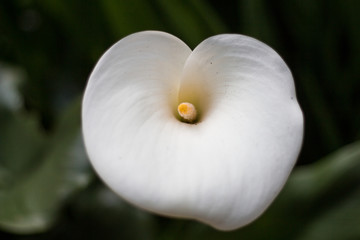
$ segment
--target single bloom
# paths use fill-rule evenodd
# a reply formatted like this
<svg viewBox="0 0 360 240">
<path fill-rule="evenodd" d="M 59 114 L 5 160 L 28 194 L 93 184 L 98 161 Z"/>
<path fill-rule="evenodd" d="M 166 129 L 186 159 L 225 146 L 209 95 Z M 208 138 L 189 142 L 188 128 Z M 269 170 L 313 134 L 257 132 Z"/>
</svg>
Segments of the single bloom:
<svg viewBox="0 0 360 240">
<path fill-rule="evenodd" d="M 297 100 L 292 75 L 282 58 L 271 48 L 258 40 L 240 34 L 224 34 L 211 37 L 199 44 L 193 51 L 179 39 L 167 33 L 155 31 L 144 31 L 127 36 L 114 45 L 100 58 L 89 79 L 83 100 L 82 115 L 83 134 L 88 155 L 97 173 L 109 187 L 124 199 L 136 206 L 163 215 L 197 220 L 221 230 L 233 230 L 249 223 L 265 211 L 284 185 L 296 161 L 301 147 L 303 135 L 303 116 Z"/>
</svg>

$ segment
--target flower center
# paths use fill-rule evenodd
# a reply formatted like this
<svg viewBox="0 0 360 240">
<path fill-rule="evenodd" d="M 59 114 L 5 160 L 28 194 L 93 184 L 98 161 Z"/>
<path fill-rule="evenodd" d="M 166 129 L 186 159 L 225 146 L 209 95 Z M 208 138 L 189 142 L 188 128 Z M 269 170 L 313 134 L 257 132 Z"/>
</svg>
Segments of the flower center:
<svg viewBox="0 0 360 240">
<path fill-rule="evenodd" d="M 183 102 L 178 105 L 178 112 L 179 114 L 186 122 L 193 123 L 196 121 L 197 116 L 197 112 L 195 106 L 192 104 L 187 102 Z"/>
</svg>

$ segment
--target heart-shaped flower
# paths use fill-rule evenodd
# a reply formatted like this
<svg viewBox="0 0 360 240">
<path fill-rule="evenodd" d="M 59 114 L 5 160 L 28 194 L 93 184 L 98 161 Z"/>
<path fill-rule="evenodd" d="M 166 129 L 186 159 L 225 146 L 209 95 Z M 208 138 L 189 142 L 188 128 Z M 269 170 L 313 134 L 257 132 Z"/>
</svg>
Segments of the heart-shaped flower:
<svg viewBox="0 0 360 240">
<path fill-rule="evenodd" d="M 278 54 L 265 44 L 246 36 L 235 34 L 225 34 L 207 38 L 192 51 L 181 40 L 167 33 L 152 31 L 134 33 L 122 39 L 109 49 L 100 59 L 90 77 L 84 96 L 82 114 L 84 140 L 90 160 L 100 177 L 120 196 L 134 205 L 162 215 L 195 219 L 222 230 L 232 230 L 249 223 L 259 216 L 270 204 L 282 188 L 294 165 L 300 150 L 303 136 L 303 115 L 296 99 L 293 78 L 287 66 Z"/>
</svg>

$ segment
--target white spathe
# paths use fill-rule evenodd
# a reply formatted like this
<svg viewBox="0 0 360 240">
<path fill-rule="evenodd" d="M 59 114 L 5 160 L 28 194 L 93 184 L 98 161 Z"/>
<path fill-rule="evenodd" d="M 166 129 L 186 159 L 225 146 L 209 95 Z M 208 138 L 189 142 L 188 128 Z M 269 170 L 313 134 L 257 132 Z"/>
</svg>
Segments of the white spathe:
<svg viewBox="0 0 360 240">
<path fill-rule="evenodd" d="M 303 115 L 296 99 L 294 84 L 290 70 L 278 54 L 265 44 L 246 36 L 235 34 L 224 34 L 208 38 L 197 46 L 193 51 L 179 39 L 167 33 L 154 31 L 144 31 L 127 36 L 111 47 L 101 58 L 90 76 L 83 101 L 82 116 L 84 140 L 89 157 L 96 171 L 106 184 L 124 199 L 141 208 L 164 215 L 198 220 L 221 230 L 232 230 L 247 224 L 257 218 L 270 205 L 285 183 L 296 161 L 301 147 L 303 135 Z M 199 115 L 196 124 L 182 122 L 177 112 L 177 105 L 182 102 L 193 103 Z"/>
</svg>

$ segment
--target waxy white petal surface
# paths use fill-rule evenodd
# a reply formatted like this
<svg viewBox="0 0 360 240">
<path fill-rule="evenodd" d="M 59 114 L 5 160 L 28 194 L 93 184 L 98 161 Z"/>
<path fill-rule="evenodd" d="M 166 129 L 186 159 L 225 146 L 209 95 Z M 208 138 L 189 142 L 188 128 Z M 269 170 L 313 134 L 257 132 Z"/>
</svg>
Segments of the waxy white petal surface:
<svg viewBox="0 0 360 240">
<path fill-rule="evenodd" d="M 133 34 L 119 41 L 102 56 L 91 75 L 84 96 L 82 114 L 84 140 L 90 160 L 100 177 L 120 196 L 137 206 L 162 215 L 195 219 L 222 230 L 232 230 L 247 224 L 257 218 L 270 205 L 285 183 L 300 151 L 303 134 L 303 116 L 296 99 L 293 78 L 287 66 L 278 54 L 268 46 L 252 38 L 236 34 L 224 34 L 208 38 L 192 51 L 180 40 L 164 32 L 148 31 Z M 199 115 L 196 124 L 190 124 L 180 121 L 176 107 L 182 102 L 189 102 L 194 104 Z"/>
</svg>

